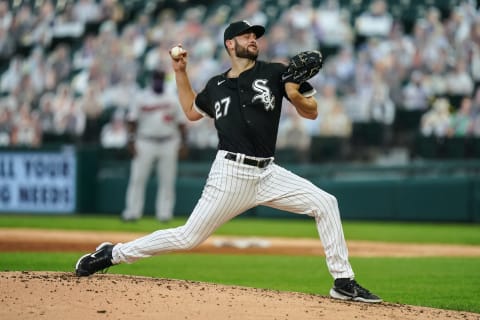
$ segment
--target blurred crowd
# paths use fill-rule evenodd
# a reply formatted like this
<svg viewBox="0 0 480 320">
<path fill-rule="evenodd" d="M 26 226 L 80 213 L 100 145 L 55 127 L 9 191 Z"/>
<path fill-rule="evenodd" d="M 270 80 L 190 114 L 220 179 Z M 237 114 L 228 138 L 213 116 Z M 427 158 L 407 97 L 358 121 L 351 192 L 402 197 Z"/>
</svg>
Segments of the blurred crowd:
<svg viewBox="0 0 480 320">
<path fill-rule="evenodd" d="M 410 27 L 392 13 L 386 0 L 371 0 L 362 12 L 354 16 L 349 7 L 336 0 L 314 1 L 310 0 L 284 1 L 269 6 L 270 1 L 248 0 L 188 6 L 181 10 L 145 5 L 133 14 L 120 0 L 45 1 L 26 2 L 13 8 L 11 1 L 1 1 L 0 6 L 0 146 L 38 146 L 52 142 L 96 143 L 108 148 L 122 148 L 126 142 L 125 114 L 135 93 L 144 86 L 152 70 L 161 69 L 167 72 L 167 90 L 176 90 L 168 55 L 168 49 L 180 42 L 189 52 L 189 68 L 193 89 L 200 90 L 211 76 L 227 69 L 227 61 L 222 41 L 223 30 L 230 21 L 243 19 L 267 26 L 267 34 L 259 40 L 261 59 L 286 62 L 290 56 L 304 50 L 320 49 L 325 57 L 324 69 L 310 81 L 317 90 L 319 117 L 314 121 L 301 119 L 291 107 L 284 106 L 277 147 L 308 150 L 314 137 L 352 138 L 358 125 L 373 123 L 381 125 L 382 145 L 390 147 L 406 142 L 398 137 L 395 125 L 399 113 L 411 112 L 418 115 L 418 126 L 413 130 L 424 136 L 447 137 L 480 137 L 480 13 L 475 0 L 450 1 L 454 4 L 447 13 L 432 5 L 419 12 Z M 212 121 L 206 119 L 188 125 L 188 145 L 197 148 L 216 147 L 217 139 Z"/>
</svg>

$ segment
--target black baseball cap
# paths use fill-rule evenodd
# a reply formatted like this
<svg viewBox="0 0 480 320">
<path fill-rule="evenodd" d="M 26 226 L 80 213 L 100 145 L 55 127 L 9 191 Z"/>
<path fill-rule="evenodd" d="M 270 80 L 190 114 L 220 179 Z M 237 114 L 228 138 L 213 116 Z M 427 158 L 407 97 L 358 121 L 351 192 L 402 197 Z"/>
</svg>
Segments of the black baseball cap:
<svg viewBox="0 0 480 320">
<path fill-rule="evenodd" d="M 256 35 L 257 39 L 264 35 L 265 31 L 264 27 L 260 25 L 251 25 L 248 21 L 244 20 L 240 21 L 233 22 L 225 29 L 224 36 L 224 45 L 226 46 L 225 44 L 226 40 L 230 40 L 239 35 L 247 33 L 252 32 Z"/>
</svg>

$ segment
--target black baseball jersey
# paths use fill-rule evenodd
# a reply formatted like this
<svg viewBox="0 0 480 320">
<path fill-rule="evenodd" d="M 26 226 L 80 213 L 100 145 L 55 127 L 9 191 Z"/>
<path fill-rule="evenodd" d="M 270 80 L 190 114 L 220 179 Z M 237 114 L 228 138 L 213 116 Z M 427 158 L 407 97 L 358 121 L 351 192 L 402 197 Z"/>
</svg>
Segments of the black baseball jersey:
<svg viewBox="0 0 480 320">
<path fill-rule="evenodd" d="M 198 111 L 214 119 L 219 139 L 219 149 L 237 153 L 242 153 L 248 156 L 263 157 L 270 157 L 274 155 L 283 98 L 286 94 L 281 76 L 287 67 L 280 63 L 272 63 L 261 61 L 257 61 L 254 67 L 241 73 L 238 78 L 227 78 L 227 72 L 213 77 L 208 82 L 206 86 L 196 97 L 195 104 Z"/>
</svg>

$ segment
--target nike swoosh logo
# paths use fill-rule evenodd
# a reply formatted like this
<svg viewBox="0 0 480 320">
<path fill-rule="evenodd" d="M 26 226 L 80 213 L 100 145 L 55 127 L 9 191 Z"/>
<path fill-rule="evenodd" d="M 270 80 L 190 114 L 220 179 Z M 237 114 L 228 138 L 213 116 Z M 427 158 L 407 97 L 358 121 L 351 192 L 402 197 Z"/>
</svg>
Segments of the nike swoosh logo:
<svg viewBox="0 0 480 320">
<path fill-rule="evenodd" d="M 221 80 L 217 82 L 217 84 L 218 86 L 225 82 L 227 80 Z"/>
<path fill-rule="evenodd" d="M 284 76 L 286 75 L 282 75 L 282 81 L 284 81 L 290 77 L 290 75 Z"/>
</svg>

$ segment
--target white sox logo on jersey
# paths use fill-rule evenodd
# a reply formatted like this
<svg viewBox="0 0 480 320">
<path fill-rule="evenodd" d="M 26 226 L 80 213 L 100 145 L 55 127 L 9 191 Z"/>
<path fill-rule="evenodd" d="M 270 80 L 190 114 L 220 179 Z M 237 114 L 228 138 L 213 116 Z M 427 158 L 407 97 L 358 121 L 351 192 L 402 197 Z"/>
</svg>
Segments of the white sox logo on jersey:
<svg viewBox="0 0 480 320">
<path fill-rule="evenodd" d="M 268 80 L 264 79 L 258 79 L 253 82 L 252 86 L 253 90 L 254 90 L 259 93 L 253 97 L 252 102 L 256 102 L 254 101 L 259 100 L 264 104 L 265 110 L 273 110 L 274 108 L 275 98 L 271 93 L 270 89 L 266 86 Z"/>
</svg>

